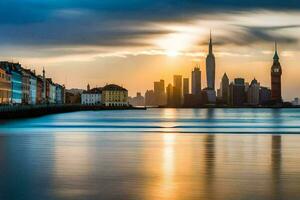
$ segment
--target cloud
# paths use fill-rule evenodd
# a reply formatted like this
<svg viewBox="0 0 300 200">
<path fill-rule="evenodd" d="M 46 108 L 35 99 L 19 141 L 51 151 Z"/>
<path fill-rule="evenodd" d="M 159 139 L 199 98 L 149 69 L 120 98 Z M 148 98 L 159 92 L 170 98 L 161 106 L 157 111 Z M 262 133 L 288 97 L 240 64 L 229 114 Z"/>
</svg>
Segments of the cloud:
<svg viewBox="0 0 300 200">
<path fill-rule="evenodd" d="M 254 43 L 277 41 L 289 44 L 297 43 L 298 39 L 292 35 L 282 35 L 279 31 L 299 28 L 299 24 L 288 21 L 272 20 L 277 22 L 267 27 L 263 22 L 268 23 L 268 16 L 280 14 L 289 11 L 290 16 L 285 16 L 287 20 L 300 10 L 300 4 L 294 0 L 287 1 L 249 0 L 166 0 L 159 1 L 147 0 L 89 0 L 85 1 L 77 0 L 43 1 L 37 0 L 1 0 L 0 7 L 2 11 L 0 21 L 0 40 L 1 46 L 0 51 L 8 53 L 5 48 L 18 49 L 20 55 L 27 55 L 26 51 L 20 49 L 31 49 L 30 55 L 42 56 L 81 55 L 107 54 L 113 52 L 130 52 L 134 55 L 144 51 L 148 52 L 152 50 L 161 52 L 152 40 L 165 37 L 173 33 L 186 31 L 184 25 L 180 31 L 155 25 L 161 24 L 168 28 L 170 24 L 189 24 L 195 27 L 194 21 L 200 21 L 199 27 L 208 32 L 209 27 L 223 33 L 217 34 L 216 45 L 224 45 L 228 44 L 239 45 L 246 45 Z M 207 45 L 207 34 L 199 32 L 199 41 L 195 42 L 201 46 Z M 263 16 L 264 20 L 255 19 L 257 13 Z M 88 48 L 93 50 L 85 50 L 79 53 L 77 48 Z M 92 47 L 103 47 L 96 49 Z"/>
</svg>

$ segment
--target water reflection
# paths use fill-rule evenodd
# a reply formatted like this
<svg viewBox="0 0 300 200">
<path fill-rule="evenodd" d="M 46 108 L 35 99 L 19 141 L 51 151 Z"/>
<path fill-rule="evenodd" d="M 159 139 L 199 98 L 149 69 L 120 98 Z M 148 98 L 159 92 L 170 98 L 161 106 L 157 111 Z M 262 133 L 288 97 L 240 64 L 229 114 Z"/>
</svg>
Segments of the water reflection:
<svg viewBox="0 0 300 200">
<path fill-rule="evenodd" d="M 36 135 L 30 137 L 10 136 L 0 137 L 0 199 L 61 200 L 102 199 L 130 199 L 153 200 L 159 199 L 166 200 L 191 200 L 195 199 L 216 200 L 221 200 L 225 199 L 236 200 L 244 199 L 259 200 L 299 199 L 300 173 L 299 167 L 300 139 L 299 135 L 236 135 L 192 134 L 166 133 L 82 133 L 78 134 L 68 133 L 63 134 Z M 213 117 L 214 112 L 208 116 Z"/>
<path fill-rule="evenodd" d="M 272 145 L 271 158 L 271 162 L 272 182 L 272 191 L 271 189 L 272 195 L 272 199 L 276 200 L 280 200 L 283 199 L 281 193 L 282 184 L 281 171 L 282 166 L 281 165 L 282 159 L 281 140 L 281 136 L 279 135 L 273 135 L 272 138 Z"/>
</svg>

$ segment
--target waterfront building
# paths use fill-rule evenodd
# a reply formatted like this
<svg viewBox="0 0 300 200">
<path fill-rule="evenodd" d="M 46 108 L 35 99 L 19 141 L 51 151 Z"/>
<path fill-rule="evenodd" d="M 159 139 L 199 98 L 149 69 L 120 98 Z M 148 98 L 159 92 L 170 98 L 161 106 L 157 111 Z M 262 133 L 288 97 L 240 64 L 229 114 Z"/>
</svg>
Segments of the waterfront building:
<svg viewBox="0 0 300 200">
<path fill-rule="evenodd" d="M 18 63 L 13 63 L 5 61 L 1 61 L 3 62 L 0 62 L 0 67 L 6 71 L 7 73 L 11 75 L 11 103 L 14 104 L 21 104 L 22 102 L 22 74 L 20 70 L 21 69 L 21 65 Z"/>
<path fill-rule="evenodd" d="M 145 106 L 157 106 L 155 98 L 155 95 L 153 90 L 147 90 L 145 93 Z"/>
<path fill-rule="evenodd" d="M 0 68 L 0 104 L 9 104 L 11 101 L 11 74 L 4 69 L 2 68 Z"/>
<path fill-rule="evenodd" d="M 22 104 L 29 104 L 30 87 L 30 70 L 25 69 L 24 70 L 21 66 L 20 69 L 22 76 Z"/>
<path fill-rule="evenodd" d="M 43 77 L 39 75 L 38 77 L 37 75 L 37 82 L 36 86 L 37 84 L 36 91 L 36 104 L 40 104 L 44 103 L 43 100 L 43 85 L 44 87 Z"/>
<path fill-rule="evenodd" d="M 47 103 L 48 102 L 47 93 L 47 82 L 45 73 L 45 69 L 43 67 L 43 76 L 42 74 L 43 83 L 42 98 L 43 103 Z M 49 92 L 49 89 L 48 90 Z"/>
<path fill-rule="evenodd" d="M 128 101 L 128 90 L 120 86 L 114 84 L 110 84 L 105 86 L 104 86 L 102 90 L 102 102 L 105 106 L 120 107 L 129 106 Z"/>
<path fill-rule="evenodd" d="M 65 95 L 65 91 L 64 86 L 63 86 L 59 84 L 55 84 L 56 90 L 55 99 L 55 103 L 58 104 L 64 104 Z"/>
<path fill-rule="evenodd" d="M 299 102 L 299 98 L 297 97 L 295 98 L 293 98 L 295 99 L 291 101 L 292 105 L 297 106 L 299 106 L 300 105 Z"/>
<path fill-rule="evenodd" d="M 56 96 L 56 87 L 54 83 L 53 83 L 51 78 L 47 78 L 46 81 L 46 102 L 50 104 L 55 104 Z"/>
<path fill-rule="evenodd" d="M 194 108 L 200 107 L 203 104 L 202 101 L 201 93 L 197 95 L 195 94 L 185 94 L 184 96 L 184 100 L 183 107 Z"/>
<path fill-rule="evenodd" d="M 201 93 L 201 97 L 202 103 L 207 104 L 215 104 L 216 102 L 216 94 L 215 90 L 209 89 L 210 88 L 206 88 L 202 90 Z"/>
<path fill-rule="evenodd" d="M 244 105 L 244 104 L 246 100 L 245 86 L 245 82 L 243 78 L 237 78 L 233 81 L 235 82 L 230 83 L 229 88 L 229 104 L 235 106 L 240 106 Z"/>
<path fill-rule="evenodd" d="M 154 82 L 154 90 L 155 102 L 154 104 L 158 106 L 161 106 L 166 104 L 166 100 L 165 87 L 164 80 L 159 80 L 161 81 Z"/>
<path fill-rule="evenodd" d="M 261 102 L 259 102 L 260 86 L 260 82 L 259 84 L 255 78 L 251 81 L 251 83 L 247 91 L 247 101 L 249 105 L 257 105 Z"/>
<path fill-rule="evenodd" d="M 207 84 L 207 90 L 215 90 L 215 57 L 213 53 L 213 47 L 211 34 L 210 33 L 209 48 L 209 52 L 206 59 L 206 66 Z"/>
<path fill-rule="evenodd" d="M 88 90 L 83 92 L 81 95 L 81 104 L 86 105 L 101 105 L 102 101 L 101 99 L 102 93 L 102 88 L 96 88 L 90 89 L 88 85 Z"/>
<path fill-rule="evenodd" d="M 195 67 L 193 71 L 192 72 L 192 94 L 196 95 L 200 95 L 201 93 L 201 72 L 199 67 Z"/>
<path fill-rule="evenodd" d="M 81 102 L 81 93 L 79 92 L 75 92 L 72 90 L 66 90 L 65 95 L 65 103 L 68 104 L 80 104 Z"/>
<path fill-rule="evenodd" d="M 139 106 L 145 106 L 145 99 L 141 94 L 140 92 L 137 92 L 136 96 L 131 98 L 129 98 L 129 104 L 136 107 Z"/>
<path fill-rule="evenodd" d="M 37 90 L 38 88 L 37 81 L 37 75 L 36 77 L 35 72 L 31 72 L 30 69 L 28 72 L 30 76 L 29 81 L 29 96 L 28 103 L 31 105 L 35 105 L 37 102 L 37 92 L 38 94 Z"/>
<path fill-rule="evenodd" d="M 168 106 L 172 106 L 173 104 L 173 88 L 172 84 L 168 84 L 167 89 L 166 87 L 166 91 L 167 95 L 166 93 L 167 97 L 167 104 Z"/>
<path fill-rule="evenodd" d="M 259 94 L 259 101 L 261 105 L 265 105 L 269 103 L 271 99 L 271 90 L 269 88 L 265 87 L 260 87 Z"/>
<path fill-rule="evenodd" d="M 174 75 L 173 80 L 173 105 L 176 107 L 180 107 L 182 104 L 182 76 L 180 75 Z"/>
<path fill-rule="evenodd" d="M 220 86 L 220 91 L 221 95 L 220 93 L 223 102 L 227 104 L 228 104 L 229 96 L 229 79 L 226 73 L 224 73 Z"/>
<path fill-rule="evenodd" d="M 185 95 L 190 93 L 189 90 L 189 78 L 183 78 L 183 95 Z"/>
<path fill-rule="evenodd" d="M 279 61 L 279 58 L 277 48 L 277 43 L 275 43 L 275 53 L 273 59 L 273 64 L 271 68 L 271 95 L 272 101 L 274 101 L 276 103 L 282 103 L 281 86 L 281 82 L 282 70 L 281 65 Z"/>
</svg>

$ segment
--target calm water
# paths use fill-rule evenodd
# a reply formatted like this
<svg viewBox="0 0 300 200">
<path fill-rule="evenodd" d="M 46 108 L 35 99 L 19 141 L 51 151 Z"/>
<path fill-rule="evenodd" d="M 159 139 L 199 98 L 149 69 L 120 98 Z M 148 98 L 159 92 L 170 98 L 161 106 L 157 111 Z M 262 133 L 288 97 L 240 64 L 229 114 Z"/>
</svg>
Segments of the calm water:
<svg viewBox="0 0 300 200">
<path fill-rule="evenodd" d="M 51 115 L 39 118 L 0 123 L 0 200 L 58 200 L 80 200 L 84 199 L 91 200 L 97 199 L 170 200 L 206 199 L 210 200 L 228 199 L 233 200 L 300 199 L 300 133 L 300 109 L 216 109 L 212 110 L 172 109 L 152 109 L 145 111 L 117 111 L 83 112 Z"/>
</svg>

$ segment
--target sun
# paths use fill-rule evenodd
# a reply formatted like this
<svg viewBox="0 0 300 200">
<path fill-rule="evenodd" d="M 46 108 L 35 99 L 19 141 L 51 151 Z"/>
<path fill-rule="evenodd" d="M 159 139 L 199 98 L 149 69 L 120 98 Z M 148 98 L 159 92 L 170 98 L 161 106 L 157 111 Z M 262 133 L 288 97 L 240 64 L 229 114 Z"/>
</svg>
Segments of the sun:
<svg viewBox="0 0 300 200">
<path fill-rule="evenodd" d="M 194 44 L 193 37 L 191 37 L 191 35 L 184 33 L 172 33 L 160 38 L 156 41 L 157 46 L 158 46 L 163 50 L 165 55 L 169 57 L 176 57 L 182 55 L 182 53 Z"/>
<path fill-rule="evenodd" d="M 167 56 L 170 57 L 177 57 L 179 55 L 179 51 L 175 50 L 167 50 L 166 53 Z"/>
</svg>

